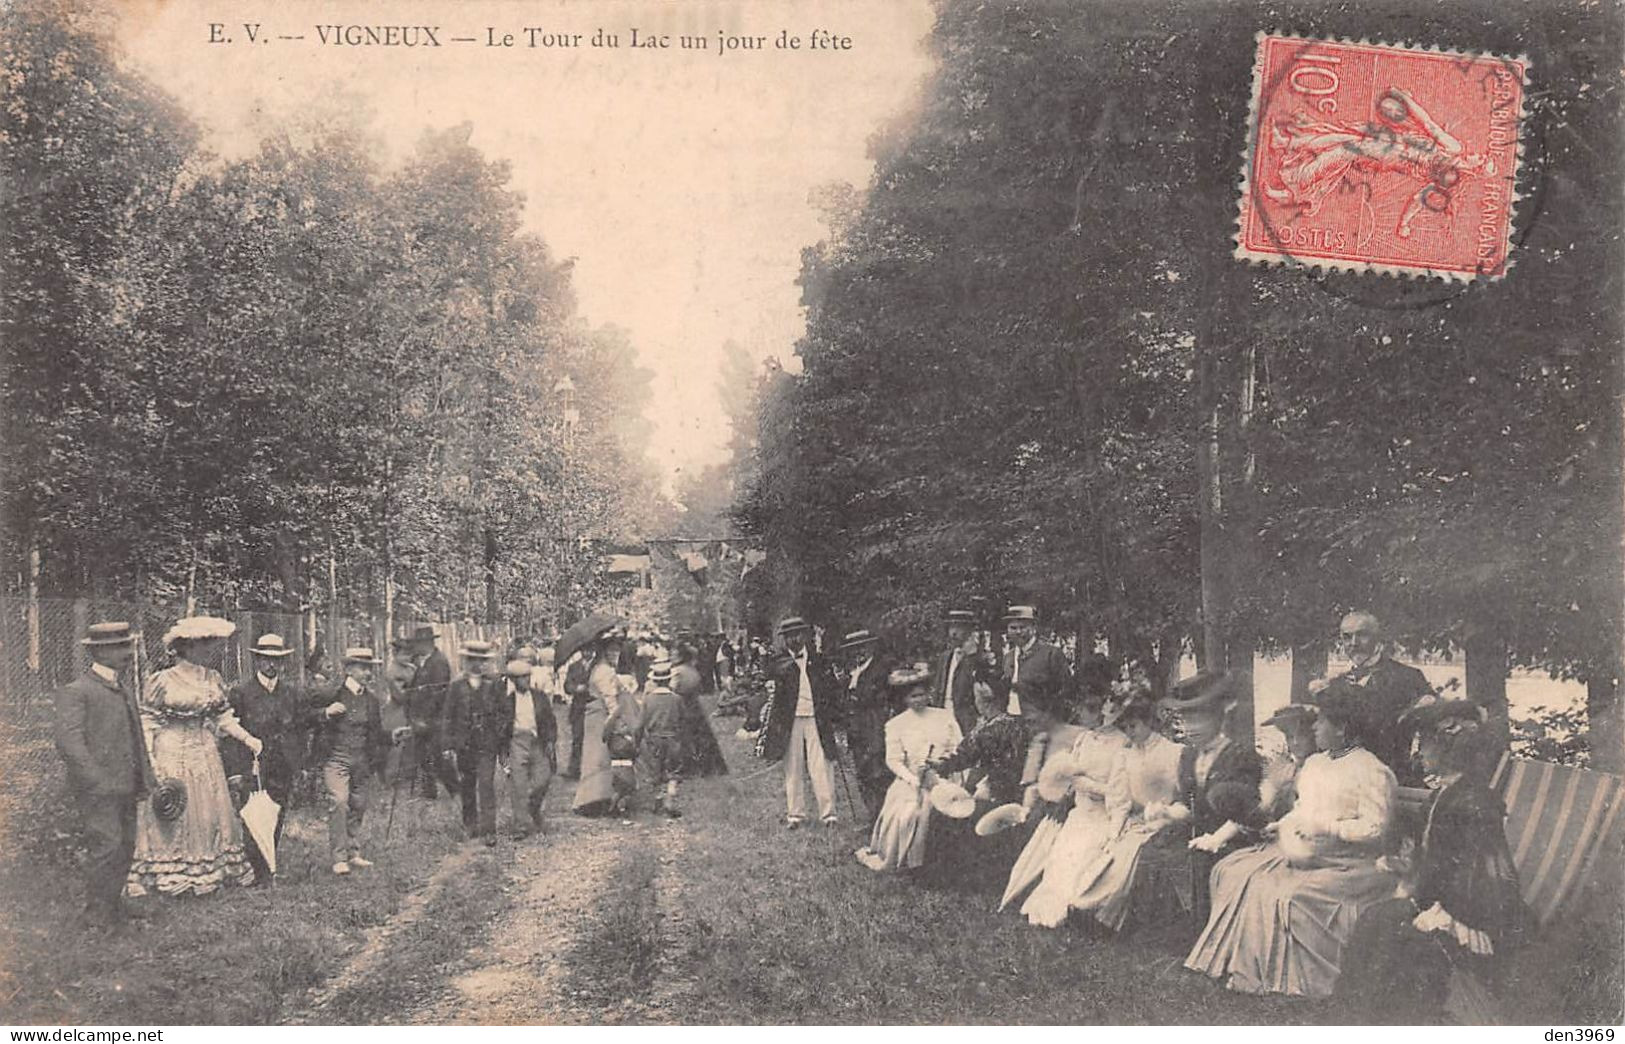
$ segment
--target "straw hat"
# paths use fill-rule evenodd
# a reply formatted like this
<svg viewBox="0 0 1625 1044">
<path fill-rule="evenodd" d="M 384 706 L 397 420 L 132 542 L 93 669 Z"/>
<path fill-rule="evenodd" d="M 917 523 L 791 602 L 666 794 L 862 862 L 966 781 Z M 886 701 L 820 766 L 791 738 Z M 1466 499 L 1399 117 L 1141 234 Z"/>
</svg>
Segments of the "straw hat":
<svg viewBox="0 0 1625 1044">
<path fill-rule="evenodd" d="M 80 640 L 83 646 L 105 646 L 131 644 L 136 640 L 129 622 L 100 622 L 91 625 L 87 628 L 85 637 Z"/>
<path fill-rule="evenodd" d="M 965 819 L 972 815 L 976 806 L 974 798 L 959 784 L 948 781 L 940 781 L 929 791 L 929 799 L 932 807 L 942 814 L 955 819 Z"/>
<path fill-rule="evenodd" d="M 1020 803 L 1009 803 L 993 809 L 980 818 L 974 829 L 978 836 L 988 836 L 1004 831 L 1025 821 L 1027 817 L 1025 808 Z"/>
<path fill-rule="evenodd" d="M 346 648 L 342 657 L 343 663 L 347 664 L 354 663 L 376 665 L 380 665 L 383 661 L 377 657 L 371 647 L 358 646 Z"/>
<path fill-rule="evenodd" d="M 518 678 L 522 677 L 528 679 L 535 665 L 530 661 L 523 658 L 516 658 L 508 661 L 505 667 L 505 674 L 510 677 Z"/>
<path fill-rule="evenodd" d="M 461 649 L 461 656 L 470 659 L 493 659 L 496 655 L 491 642 L 482 640 L 468 640 L 463 643 Z"/>
<path fill-rule="evenodd" d="M 1036 622 L 1037 618 L 1037 612 L 1035 607 L 1030 605 L 1010 605 L 1004 617 L 1005 622 L 1015 622 L 1019 621 Z"/>
<path fill-rule="evenodd" d="M 273 633 L 268 633 L 260 636 L 251 650 L 254 655 L 275 658 L 281 658 L 292 654 L 293 650 L 286 646 L 284 639 L 280 635 Z"/>
<path fill-rule="evenodd" d="M 230 621 L 222 618 L 207 616 L 194 616 L 178 620 L 163 636 L 163 644 L 168 647 L 178 640 L 190 640 L 223 639 L 231 637 L 236 631 L 236 625 Z"/>
</svg>

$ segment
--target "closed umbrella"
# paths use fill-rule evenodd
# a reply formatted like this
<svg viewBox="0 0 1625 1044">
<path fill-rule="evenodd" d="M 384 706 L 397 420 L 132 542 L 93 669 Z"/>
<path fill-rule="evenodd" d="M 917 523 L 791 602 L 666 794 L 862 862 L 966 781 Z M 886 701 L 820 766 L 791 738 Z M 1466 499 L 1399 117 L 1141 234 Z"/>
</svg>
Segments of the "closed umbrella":
<svg viewBox="0 0 1625 1044">
<path fill-rule="evenodd" d="M 277 860 L 275 838 L 275 827 L 282 808 L 265 790 L 260 780 L 259 760 L 256 756 L 253 767 L 256 782 L 260 785 L 244 804 L 240 816 L 246 829 L 255 842 L 265 861 L 267 867 L 272 874 L 276 873 Z"/>
<path fill-rule="evenodd" d="M 622 625 L 622 620 L 618 617 L 608 614 L 599 613 L 590 615 L 568 628 L 555 644 L 555 664 L 562 665 L 584 647 L 604 634 Z"/>
</svg>

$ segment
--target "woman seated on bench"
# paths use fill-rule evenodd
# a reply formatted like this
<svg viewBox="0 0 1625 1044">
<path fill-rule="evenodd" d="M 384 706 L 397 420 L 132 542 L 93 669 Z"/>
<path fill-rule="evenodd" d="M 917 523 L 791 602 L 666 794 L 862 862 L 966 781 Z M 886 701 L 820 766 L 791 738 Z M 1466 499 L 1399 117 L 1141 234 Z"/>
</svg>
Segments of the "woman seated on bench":
<svg viewBox="0 0 1625 1044">
<path fill-rule="evenodd" d="M 1222 980 L 1234 991 L 1323 997 L 1331 994 L 1343 965 L 1343 951 L 1363 911 L 1393 895 L 1397 877 L 1379 864 L 1392 817 L 1396 785 L 1394 774 L 1360 743 L 1362 690 L 1350 683 L 1334 683 L 1320 694 L 1314 734 L 1322 752 L 1308 758 L 1297 778 L 1297 799 L 1292 811 L 1266 829 L 1276 840 L 1229 855 L 1214 867 L 1211 878 L 1212 908 L 1207 926 L 1187 958 L 1186 967 Z"/>
<path fill-rule="evenodd" d="M 1491 990 L 1500 985 L 1507 955 L 1516 948 L 1527 921 L 1517 874 L 1503 830 L 1504 805 L 1484 781 L 1478 752 L 1483 740 L 1484 709 L 1466 699 L 1432 699 L 1408 713 L 1405 719 L 1417 727 L 1425 770 L 1440 783 L 1425 806 L 1420 838 L 1404 870 L 1398 896 L 1366 910 L 1346 951 L 1346 970 L 1336 992 L 1361 1004 L 1364 1011 L 1380 1010 L 1398 1022 L 1421 1024 L 1438 1022 L 1451 971 L 1466 972 Z"/>
</svg>

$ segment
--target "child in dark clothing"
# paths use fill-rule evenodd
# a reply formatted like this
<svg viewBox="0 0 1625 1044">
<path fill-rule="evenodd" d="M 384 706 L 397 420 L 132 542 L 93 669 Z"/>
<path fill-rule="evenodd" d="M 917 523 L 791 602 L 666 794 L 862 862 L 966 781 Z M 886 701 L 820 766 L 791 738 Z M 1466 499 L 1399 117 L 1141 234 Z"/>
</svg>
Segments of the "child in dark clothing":
<svg viewBox="0 0 1625 1044">
<path fill-rule="evenodd" d="M 671 818 L 680 818 L 677 799 L 682 754 L 681 745 L 682 699 L 668 687 L 673 676 L 670 661 L 660 660 L 651 665 L 643 715 L 636 735 L 639 751 L 640 771 L 656 795 L 655 808 Z"/>
</svg>

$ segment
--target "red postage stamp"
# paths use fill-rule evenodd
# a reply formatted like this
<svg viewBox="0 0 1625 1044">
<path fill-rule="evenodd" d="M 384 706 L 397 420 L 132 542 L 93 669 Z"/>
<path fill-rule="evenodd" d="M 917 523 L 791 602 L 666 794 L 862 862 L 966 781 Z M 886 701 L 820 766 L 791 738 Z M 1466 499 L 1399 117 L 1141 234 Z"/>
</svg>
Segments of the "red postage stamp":
<svg viewBox="0 0 1625 1044">
<path fill-rule="evenodd" d="M 1499 279 L 1508 268 L 1528 59 L 1262 34 L 1258 37 L 1236 256 L 1250 260 L 1461 280 Z"/>
</svg>

